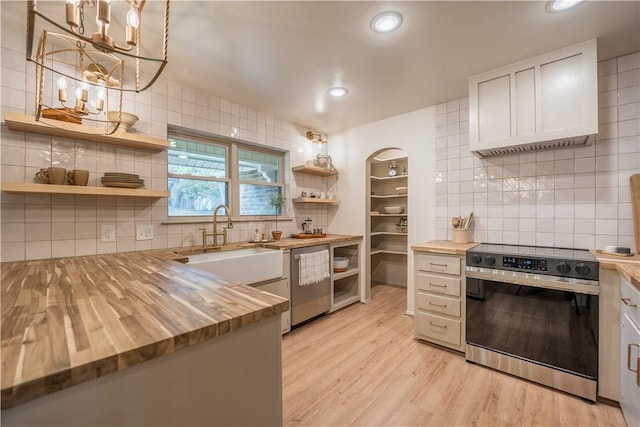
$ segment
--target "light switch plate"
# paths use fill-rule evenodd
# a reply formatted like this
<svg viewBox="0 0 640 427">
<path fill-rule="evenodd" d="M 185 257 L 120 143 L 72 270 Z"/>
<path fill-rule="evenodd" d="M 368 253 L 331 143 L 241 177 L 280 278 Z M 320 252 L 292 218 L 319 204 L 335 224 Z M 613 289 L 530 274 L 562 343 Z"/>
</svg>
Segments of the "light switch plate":
<svg viewBox="0 0 640 427">
<path fill-rule="evenodd" d="M 151 225 L 137 225 L 136 228 L 136 240 L 152 240 L 153 238 L 153 226 Z"/>
<path fill-rule="evenodd" d="M 116 240 L 116 226 L 113 224 L 105 224 L 101 225 L 101 240 L 100 238 L 101 243 L 111 242 L 115 242 Z"/>
</svg>

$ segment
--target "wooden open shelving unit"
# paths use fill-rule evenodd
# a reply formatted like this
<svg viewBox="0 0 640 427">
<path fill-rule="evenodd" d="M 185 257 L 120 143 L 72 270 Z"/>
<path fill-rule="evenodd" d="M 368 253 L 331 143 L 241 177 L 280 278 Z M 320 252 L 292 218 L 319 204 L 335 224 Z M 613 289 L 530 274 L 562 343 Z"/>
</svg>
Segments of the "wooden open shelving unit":
<svg viewBox="0 0 640 427">
<path fill-rule="evenodd" d="M 339 175 L 336 170 L 332 169 L 323 168 L 312 166 L 300 165 L 302 166 L 297 166 L 292 168 L 293 172 L 305 173 L 306 174 L 326 177 Z"/>
<path fill-rule="evenodd" d="M 5 111 L 4 120 L 10 130 L 48 135 L 94 142 L 121 146 L 131 148 L 136 148 L 160 151 L 170 148 L 170 144 L 168 140 L 151 137 L 145 135 L 129 133 L 123 130 L 119 130 L 111 135 L 105 135 L 103 129 L 95 127 L 84 126 L 79 124 L 69 123 L 56 120 L 42 118 L 37 122 L 34 117 Z"/>
<path fill-rule="evenodd" d="M 90 195 L 107 196 L 140 197 L 163 198 L 169 197 L 169 192 L 165 190 L 152 190 L 140 188 L 136 189 L 108 187 L 88 186 L 62 185 L 47 184 L 25 183 L 3 182 L 1 188 L 3 192 L 18 193 L 62 194 L 71 195 Z"/>
</svg>

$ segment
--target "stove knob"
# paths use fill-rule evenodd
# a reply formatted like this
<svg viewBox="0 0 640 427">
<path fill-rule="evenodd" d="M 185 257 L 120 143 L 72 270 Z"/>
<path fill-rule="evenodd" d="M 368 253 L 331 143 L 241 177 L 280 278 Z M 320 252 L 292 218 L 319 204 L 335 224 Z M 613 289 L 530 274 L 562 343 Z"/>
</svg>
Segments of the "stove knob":
<svg viewBox="0 0 640 427">
<path fill-rule="evenodd" d="M 494 265 L 496 260 L 495 261 L 495 257 L 491 256 L 486 256 L 485 259 L 485 263 L 490 266 Z"/>
<path fill-rule="evenodd" d="M 480 264 L 482 261 L 482 259 L 480 255 L 475 254 L 471 256 L 471 259 L 474 264 Z"/>
<path fill-rule="evenodd" d="M 565 274 L 569 273 L 571 269 L 571 266 L 566 262 L 562 262 L 558 264 L 556 268 L 557 268 L 558 272 Z"/>
<path fill-rule="evenodd" d="M 587 265 L 583 263 L 580 263 L 576 265 L 575 270 L 578 274 L 583 275 L 587 275 L 590 273 L 590 269 Z"/>
</svg>

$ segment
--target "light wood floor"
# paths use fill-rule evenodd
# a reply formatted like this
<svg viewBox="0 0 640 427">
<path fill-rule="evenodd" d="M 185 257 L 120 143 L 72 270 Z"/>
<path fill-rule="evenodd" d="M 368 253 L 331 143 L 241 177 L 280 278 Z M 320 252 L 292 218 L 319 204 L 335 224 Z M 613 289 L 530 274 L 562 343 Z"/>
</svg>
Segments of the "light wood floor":
<svg viewBox="0 0 640 427">
<path fill-rule="evenodd" d="M 373 301 L 369 304 L 355 304 L 289 333 L 283 340 L 284 424 L 288 426 L 403 426 L 407 425 L 506 426 L 626 426 L 620 409 L 599 403 L 592 405 L 572 396 L 482 367 L 465 362 L 463 356 L 413 340 L 412 317 L 405 315 L 406 290 L 387 286 L 375 286 L 373 290 Z"/>
</svg>

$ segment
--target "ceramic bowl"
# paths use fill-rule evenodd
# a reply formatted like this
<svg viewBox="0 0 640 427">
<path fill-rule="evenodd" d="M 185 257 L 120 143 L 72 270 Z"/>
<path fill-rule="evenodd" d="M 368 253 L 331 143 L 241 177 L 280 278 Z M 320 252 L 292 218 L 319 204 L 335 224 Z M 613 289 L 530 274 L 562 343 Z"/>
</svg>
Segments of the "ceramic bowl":
<svg viewBox="0 0 640 427">
<path fill-rule="evenodd" d="M 120 128 L 126 130 L 134 126 L 137 121 L 139 120 L 138 116 L 131 113 L 125 112 L 123 111 L 121 114 L 121 121 Z M 107 120 L 111 122 L 118 122 L 118 111 L 108 111 L 107 114 Z"/>
<path fill-rule="evenodd" d="M 395 190 L 398 195 L 402 195 L 407 194 L 408 190 L 408 187 L 406 186 L 402 186 L 400 187 L 395 187 Z"/>
<path fill-rule="evenodd" d="M 334 257 L 334 265 L 333 263 L 334 268 L 334 272 L 343 272 L 347 270 L 349 263 L 349 259 L 345 257 Z"/>
<path fill-rule="evenodd" d="M 404 210 L 404 208 L 400 206 L 388 206 L 383 208 L 386 214 L 401 214 Z"/>
</svg>

